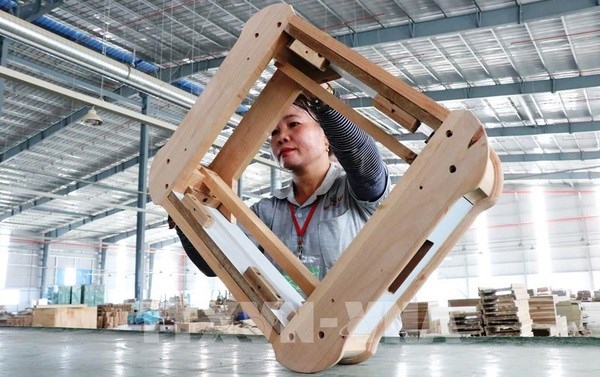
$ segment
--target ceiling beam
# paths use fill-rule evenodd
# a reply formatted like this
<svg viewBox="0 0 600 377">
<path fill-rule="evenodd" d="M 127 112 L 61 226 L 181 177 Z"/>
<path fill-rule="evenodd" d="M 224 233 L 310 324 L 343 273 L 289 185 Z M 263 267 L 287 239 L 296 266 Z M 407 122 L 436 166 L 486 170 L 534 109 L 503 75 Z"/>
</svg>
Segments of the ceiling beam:
<svg viewBox="0 0 600 377">
<path fill-rule="evenodd" d="M 561 161 L 583 161 L 600 159 L 600 151 L 590 151 L 586 152 L 582 151 L 580 152 L 571 152 L 549 153 L 531 153 L 523 154 L 503 155 L 499 156 L 502 163 L 529 162 Z"/>
<path fill-rule="evenodd" d="M 352 48 L 365 47 L 385 43 L 393 43 L 415 38 L 430 37 L 437 35 L 451 33 L 458 33 L 474 29 L 489 28 L 510 24 L 519 24 L 538 19 L 557 17 L 570 13 L 594 9 L 598 7 L 598 0 L 546 0 L 533 3 L 523 4 L 517 4 L 495 10 L 477 12 L 464 15 L 448 17 L 429 21 L 413 22 L 408 24 L 340 35 L 334 37 L 339 41 Z M 174 80 L 184 78 L 198 72 L 216 68 L 221 64 L 224 58 L 220 57 L 196 62 L 180 66 L 176 70 L 168 69 L 160 70 L 158 74 L 161 78 L 166 77 L 170 80 Z"/>
<path fill-rule="evenodd" d="M 584 121 L 586 122 L 565 123 L 549 124 L 545 125 L 529 126 L 502 127 L 486 128 L 486 133 L 489 138 L 532 136 L 554 134 L 571 134 L 587 132 L 595 132 L 600 131 L 600 121 Z M 420 132 L 413 133 L 408 133 L 394 136 L 400 141 L 425 141 L 428 136 Z"/>
<path fill-rule="evenodd" d="M 137 234 L 137 229 L 127 231 L 102 239 L 100 243 L 105 244 L 117 243 L 117 242 L 133 236 Z M 168 222 L 166 219 L 152 224 L 146 225 L 145 230 L 149 230 L 159 228 L 167 224 Z"/>
<path fill-rule="evenodd" d="M 540 173 L 539 174 L 521 173 L 504 174 L 504 181 L 531 180 L 562 180 L 566 181 L 581 180 L 596 180 L 600 179 L 600 172 L 588 172 L 580 171 L 575 172 L 572 171 L 568 172 Z"/>
<path fill-rule="evenodd" d="M 509 155 L 505 154 L 499 155 L 500 161 L 503 163 L 536 162 L 557 161 L 577 161 L 600 160 L 600 151 L 595 151 L 585 152 L 571 152 L 549 153 L 538 153 L 516 154 Z M 407 164 L 401 158 L 388 158 L 383 160 L 387 164 Z"/>
<path fill-rule="evenodd" d="M 412 22 L 408 24 L 342 35 L 335 38 L 351 47 L 363 47 L 385 43 L 392 43 L 408 39 L 419 38 L 451 33 L 458 33 L 473 29 L 490 28 L 508 24 L 520 24 L 538 19 L 557 17 L 570 13 L 597 8 L 598 4 L 597 0 L 547 0 L 533 3 L 513 5 L 494 10 L 477 12 L 468 14 L 421 22 Z"/>
<path fill-rule="evenodd" d="M 170 246 L 174 244 L 180 243 L 180 239 L 178 237 L 174 237 L 169 239 L 149 244 L 148 247 L 149 249 L 154 250 L 161 249 L 165 247 Z"/>
<path fill-rule="evenodd" d="M 467 87 L 459 89 L 445 89 L 441 90 L 425 91 L 424 94 L 437 101 L 442 101 L 461 100 L 521 95 L 541 93 L 555 93 L 561 91 L 591 88 L 600 86 L 600 75 L 590 75 L 566 78 L 530 81 L 521 83 L 499 84 L 481 86 Z M 346 101 L 352 108 L 373 107 L 371 97 L 354 98 Z"/>
<path fill-rule="evenodd" d="M 49 13 L 54 9 L 64 4 L 64 0 L 47 0 L 43 1 L 43 5 L 41 0 L 36 0 L 18 6 L 17 11 L 17 16 L 21 18 L 31 22 L 37 18 L 44 15 Z"/>
<path fill-rule="evenodd" d="M 57 238 L 65 234 L 70 231 L 96 220 L 102 219 L 120 212 L 124 210 L 117 208 L 110 210 L 86 217 L 80 220 L 44 233 L 45 238 Z"/>
<path fill-rule="evenodd" d="M 53 194 L 65 196 L 70 193 L 108 178 L 118 173 L 122 172 L 139 164 L 139 156 L 136 156 L 120 164 L 113 166 L 98 173 L 90 177 L 86 178 L 85 182 L 80 181 L 70 184 L 63 188 L 53 192 Z M 55 199 L 54 197 L 41 197 L 29 202 L 17 206 L 0 214 L 0 222 L 10 217 L 21 213 L 26 210 L 45 204 Z M 156 155 L 158 148 L 149 149 L 149 156 L 152 157 Z"/>
</svg>

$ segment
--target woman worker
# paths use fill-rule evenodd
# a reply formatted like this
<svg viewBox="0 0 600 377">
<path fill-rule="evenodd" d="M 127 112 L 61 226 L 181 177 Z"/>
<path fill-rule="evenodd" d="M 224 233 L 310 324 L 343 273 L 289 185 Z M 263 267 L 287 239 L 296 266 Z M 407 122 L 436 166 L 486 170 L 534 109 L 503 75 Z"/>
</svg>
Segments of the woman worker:
<svg viewBox="0 0 600 377">
<path fill-rule="evenodd" d="M 290 171 L 292 178 L 291 185 L 276 191 L 272 197 L 263 199 L 250 207 L 259 217 L 305 264 L 314 275 L 322 279 L 386 196 L 390 187 L 388 173 L 373 139 L 366 133 L 329 106 L 317 100 L 311 100 L 302 93 L 271 132 L 270 143 L 272 153 L 282 167 Z M 206 276 L 215 276 L 182 232 L 178 228 L 178 233 L 188 255 Z M 330 159 L 331 153 L 335 156 L 339 164 Z"/>
</svg>

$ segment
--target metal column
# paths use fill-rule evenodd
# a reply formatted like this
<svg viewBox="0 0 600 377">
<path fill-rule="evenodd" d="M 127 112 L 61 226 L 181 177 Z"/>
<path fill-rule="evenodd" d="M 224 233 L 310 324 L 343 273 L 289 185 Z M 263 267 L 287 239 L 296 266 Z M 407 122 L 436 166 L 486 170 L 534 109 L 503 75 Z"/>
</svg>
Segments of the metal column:
<svg viewBox="0 0 600 377">
<path fill-rule="evenodd" d="M 135 298 L 137 302 L 143 300 L 144 272 L 145 230 L 145 212 L 140 210 L 137 214 L 136 241 L 135 276 Z M 141 209 L 145 209 L 147 200 L 148 150 L 148 126 L 142 123 L 140 130 L 140 153 L 138 179 L 138 190 L 137 207 Z M 146 115 L 148 111 L 148 96 L 141 93 L 142 103 L 142 114 Z"/>
<path fill-rule="evenodd" d="M 4 67 L 6 67 L 8 55 L 8 44 L 5 38 L 0 36 L 0 65 Z M 0 79 L 0 114 L 3 110 L 4 98 L 4 87 L 5 81 L 4 79 Z"/>
<path fill-rule="evenodd" d="M 44 297 L 44 293 L 46 286 L 47 282 L 47 278 L 48 260 L 50 243 L 48 241 L 44 242 L 43 247 L 41 259 L 41 271 L 40 288 L 40 292 L 39 297 L 42 298 Z"/>
<path fill-rule="evenodd" d="M 106 262 L 108 246 L 107 244 L 101 244 L 100 261 L 99 265 L 100 273 L 100 284 L 104 284 L 105 280 L 106 266 Z"/>
<path fill-rule="evenodd" d="M 155 253 L 153 252 L 149 254 L 148 259 L 148 274 L 147 289 L 147 293 L 146 297 L 149 299 L 151 298 L 152 290 L 152 285 L 154 270 Z"/>
</svg>

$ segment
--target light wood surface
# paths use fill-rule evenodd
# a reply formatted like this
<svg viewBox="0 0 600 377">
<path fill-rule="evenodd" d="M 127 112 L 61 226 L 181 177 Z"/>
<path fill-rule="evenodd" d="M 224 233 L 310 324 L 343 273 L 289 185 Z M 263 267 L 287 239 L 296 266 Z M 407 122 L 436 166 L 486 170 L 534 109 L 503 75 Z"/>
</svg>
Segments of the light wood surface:
<svg viewBox="0 0 600 377">
<path fill-rule="evenodd" d="M 291 6 L 276 3 L 260 11 L 247 22 L 239 39 L 206 89 L 173 136 L 156 157 L 152 165 L 149 188 L 154 202 L 163 205 L 202 256 L 253 319 L 272 345 L 278 361 L 291 370 L 308 373 L 321 371 L 337 363 L 358 363 L 373 355 L 387 325 L 392 323 L 479 213 L 493 205 L 503 185 L 500 161 L 491 149 L 482 124 L 468 111 L 450 111 L 295 15 Z M 236 195 L 233 186 L 271 130 L 301 90 L 318 97 L 369 133 L 379 142 L 412 165 L 320 283 L 308 270 Z M 412 133 L 423 123 L 436 130 L 418 156 L 403 144 L 321 87 L 322 82 L 338 78 L 340 73 L 351 75 L 374 90 L 374 106 Z M 234 111 L 271 59 L 275 59 L 277 70 L 255 102 L 208 168 L 198 165 Z M 207 214 L 217 214 L 218 224 L 232 225 L 215 210 L 208 211 L 203 205 L 211 203 L 224 213 L 231 213 L 282 270 L 275 269 L 261 253 L 242 242 L 243 248 L 226 247 L 214 226 L 202 229 L 211 223 Z M 394 300 L 371 324 L 373 308 L 384 299 Z M 282 272 L 288 273 L 306 294 L 305 300 L 284 280 Z M 432 236 L 440 224 L 452 225 L 441 240 Z M 238 257 L 256 252 L 261 258 L 249 258 L 240 265 Z M 238 234 L 227 229 L 226 236 Z"/>
</svg>

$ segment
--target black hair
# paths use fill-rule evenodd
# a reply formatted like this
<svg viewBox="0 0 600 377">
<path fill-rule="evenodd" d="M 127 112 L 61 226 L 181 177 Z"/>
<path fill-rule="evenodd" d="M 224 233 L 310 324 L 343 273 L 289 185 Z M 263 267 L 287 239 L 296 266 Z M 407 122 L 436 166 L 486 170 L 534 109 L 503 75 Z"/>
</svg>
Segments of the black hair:
<svg viewBox="0 0 600 377">
<path fill-rule="evenodd" d="M 316 122 L 320 124 L 313 109 L 313 105 L 310 99 L 304 94 L 302 93 L 298 95 L 293 104 L 295 106 L 307 112 Z"/>
</svg>

